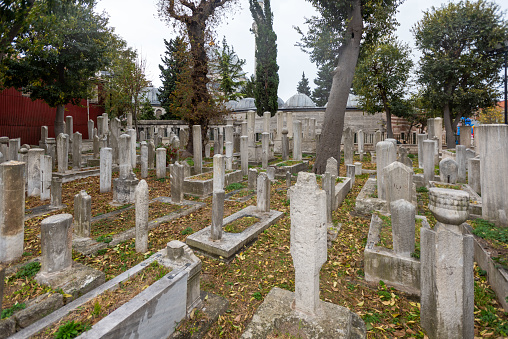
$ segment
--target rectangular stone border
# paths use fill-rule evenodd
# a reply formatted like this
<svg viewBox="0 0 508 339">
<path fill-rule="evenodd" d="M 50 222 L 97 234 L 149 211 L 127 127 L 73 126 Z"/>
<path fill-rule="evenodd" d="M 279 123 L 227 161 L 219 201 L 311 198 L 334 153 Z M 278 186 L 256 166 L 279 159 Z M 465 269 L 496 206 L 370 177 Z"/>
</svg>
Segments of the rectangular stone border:
<svg viewBox="0 0 508 339">
<path fill-rule="evenodd" d="M 365 281 L 372 284 L 378 284 L 380 280 L 393 287 L 398 290 L 402 291 L 411 295 L 420 296 L 420 285 L 421 269 L 420 260 L 413 258 L 402 257 L 395 254 L 393 250 L 382 247 L 377 245 L 380 239 L 379 235 L 382 225 L 382 221 L 377 214 L 373 214 L 371 220 L 367 241 L 364 252 L 364 265 Z M 430 228 L 428 223 L 426 217 L 417 215 L 416 217 L 422 220 L 422 228 Z"/>
<path fill-rule="evenodd" d="M 144 290 L 132 299 L 111 313 L 96 324 L 88 331 L 77 337 L 82 339 L 89 338 L 116 338 L 135 337 L 158 338 L 165 338 L 172 334 L 180 321 L 186 317 L 186 308 L 187 280 L 188 274 L 184 269 L 171 272 Z"/>
<path fill-rule="evenodd" d="M 61 178 L 63 183 L 71 182 L 72 181 L 90 177 L 95 176 L 99 176 L 100 174 L 100 168 L 92 168 L 88 170 L 74 171 L 76 170 L 70 170 L 64 173 L 62 173 L 54 172 L 52 176 L 57 178 Z"/>
<path fill-rule="evenodd" d="M 240 233 L 233 233 L 223 232 L 221 241 L 214 241 L 210 240 L 210 235 L 211 225 L 187 237 L 186 242 L 190 247 L 204 254 L 214 258 L 221 258 L 228 262 L 234 257 L 237 252 L 257 238 L 259 234 L 282 218 L 283 212 L 272 210 L 269 212 L 258 212 L 256 206 L 249 206 L 223 219 L 223 226 L 237 219 L 247 216 L 254 216 L 259 218 L 260 220 Z"/>
<path fill-rule="evenodd" d="M 279 164 L 285 163 L 285 161 L 281 161 L 280 163 L 273 164 L 269 166 L 275 168 L 275 177 L 278 177 L 285 178 L 286 174 L 288 171 L 292 174 L 296 174 L 299 172 L 308 170 L 308 160 L 303 160 L 302 162 L 289 166 L 276 166 Z M 290 161 L 294 161 L 292 160 L 287 160 Z"/>
<path fill-rule="evenodd" d="M 121 233 L 113 235 L 113 240 L 108 244 L 96 241 L 90 238 L 83 238 L 73 237 L 73 249 L 82 254 L 87 255 L 96 253 L 98 250 L 110 247 L 114 247 L 124 241 L 135 238 L 135 226 Z M 157 227 L 159 224 L 173 220 L 192 213 L 200 209 L 206 205 L 205 203 L 192 201 L 184 200 L 181 205 L 191 207 L 180 211 L 173 212 L 167 215 L 149 221 L 148 226 L 149 231 Z M 152 201 L 157 201 L 174 204 L 170 197 L 159 197 L 152 200 Z M 134 208 L 135 205 L 108 213 L 106 214 L 110 216 L 111 213 L 117 214 Z M 94 222 L 106 218 L 104 215 L 99 215 L 103 218 L 92 220 Z"/>
<path fill-rule="evenodd" d="M 338 177 L 344 180 L 343 181 L 342 183 L 337 183 L 335 187 L 335 197 L 333 209 L 336 210 L 341 204 L 351 189 L 351 178 L 347 177 Z"/>
<path fill-rule="evenodd" d="M 381 210 L 387 211 L 387 205 L 385 200 L 379 198 L 375 198 L 371 197 L 372 194 L 377 193 L 377 179 L 373 178 L 369 178 L 364 185 L 361 190 L 356 199 L 355 205 L 355 209 L 356 213 L 363 215 L 371 215 L 372 211 Z"/>
<path fill-rule="evenodd" d="M 488 281 L 495 293 L 499 302 L 506 312 L 508 309 L 508 303 L 506 299 L 508 296 L 508 272 L 504 269 L 498 266 L 491 258 L 489 254 L 481 245 L 478 241 L 476 236 L 473 235 L 474 241 L 474 259 L 481 268 L 487 272 Z M 463 224 L 464 232 L 472 235 L 472 230 L 471 226 L 467 224 Z"/>
<path fill-rule="evenodd" d="M 193 196 L 197 196 L 203 198 L 208 196 L 213 193 L 213 179 L 203 180 L 197 180 L 192 178 L 195 176 L 191 176 L 184 179 L 183 190 L 184 194 L 187 194 Z M 243 176 L 241 170 L 236 170 L 225 175 L 224 183 L 225 187 L 233 183 L 237 183 L 243 181 Z"/>
<path fill-rule="evenodd" d="M 40 320 L 11 336 L 10 339 L 21 339 L 30 337 L 63 318 L 71 311 L 91 300 L 106 291 L 111 290 L 115 290 L 119 284 L 124 282 L 140 272 L 155 260 L 163 255 L 159 252 L 128 270 L 124 272 L 77 299 L 67 304 Z"/>
</svg>

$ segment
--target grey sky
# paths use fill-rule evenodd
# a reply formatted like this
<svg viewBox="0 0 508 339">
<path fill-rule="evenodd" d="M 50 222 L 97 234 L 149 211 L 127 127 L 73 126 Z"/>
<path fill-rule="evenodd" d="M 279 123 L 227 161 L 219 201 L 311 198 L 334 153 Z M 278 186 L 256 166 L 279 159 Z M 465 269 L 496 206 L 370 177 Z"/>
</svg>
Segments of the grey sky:
<svg viewBox="0 0 508 339">
<path fill-rule="evenodd" d="M 115 27 L 115 31 L 132 47 L 136 49 L 147 60 L 147 76 L 156 88 L 161 85 L 158 66 L 161 62 L 161 56 L 165 51 L 163 39 L 169 39 L 175 36 L 174 30 L 159 19 L 155 0 L 99 0 L 97 7 L 99 11 L 105 10 L 110 15 L 110 26 Z M 300 26 L 303 30 L 304 17 L 310 17 L 316 12 L 310 3 L 304 0 L 272 0 L 271 4 L 274 15 L 274 29 L 278 38 L 278 58 L 280 83 L 278 91 L 281 98 L 285 101 L 296 92 L 296 87 L 303 71 L 309 79 L 311 88 L 315 87 L 313 81 L 316 75 L 316 66 L 310 62 L 308 55 L 294 45 L 300 39 L 293 26 Z M 254 36 L 250 31 L 252 20 L 247 0 L 239 0 L 239 7 L 233 15 L 228 15 L 227 19 L 218 27 L 216 40 L 221 41 L 224 35 L 229 45 L 233 46 L 239 57 L 247 60 L 244 69 L 250 76 L 254 70 Z M 422 11 L 428 9 L 432 6 L 439 7 L 445 1 L 435 0 L 407 0 L 399 8 L 397 18 L 400 24 L 397 33 L 399 39 L 408 43 L 414 48 L 413 39 L 410 29 L 416 22 L 422 18 Z M 508 10 L 508 1 L 497 1 L 505 12 Z M 417 58 L 418 54 L 413 48 L 413 53 Z"/>
</svg>

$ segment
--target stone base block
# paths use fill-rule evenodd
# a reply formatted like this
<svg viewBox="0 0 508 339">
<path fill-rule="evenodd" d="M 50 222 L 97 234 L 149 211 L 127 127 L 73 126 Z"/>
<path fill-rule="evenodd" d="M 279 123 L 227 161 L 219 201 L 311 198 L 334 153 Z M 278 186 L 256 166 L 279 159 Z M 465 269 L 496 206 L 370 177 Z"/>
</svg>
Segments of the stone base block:
<svg viewBox="0 0 508 339">
<path fill-rule="evenodd" d="M 135 190 L 139 182 L 138 179 L 127 180 L 123 180 L 119 178 L 113 179 L 113 205 L 123 205 L 129 203 L 135 203 Z"/>
<path fill-rule="evenodd" d="M 335 189 L 335 196 L 333 208 L 335 210 L 338 208 L 345 198 L 349 192 L 351 188 L 351 178 L 345 177 L 341 177 L 339 178 L 343 181 L 336 184 Z"/>
<path fill-rule="evenodd" d="M 53 177 L 61 178 L 62 179 L 62 183 L 70 182 L 76 180 L 85 178 L 93 176 L 99 176 L 100 174 L 100 168 L 90 168 L 92 169 L 82 170 L 73 170 L 67 171 L 64 173 L 53 173 Z"/>
<path fill-rule="evenodd" d="M 227 262 L 231 261 L 237 252 L 257 238 L 259 234 L 279 220 L 283 216 L 282 212 L 272 210 L 269 212 L 258 212 L 256 206 L 249 206 L 244 209 L 228 217 L 223 220 L 223 226 L 239 218 L 247 216 L 253 216 L 261 219 L 256 223 L 240 233 L 233 233 L 223 232 L 222 239 L 218 241 L 210 240 L 211 225 L 187 237 L 186 242 L 189 246 L 206 255 L 216 258 L 220 257 Z"/>
<path fill-rule="evenodd" d="M 15 333 L 16 331 L 16 324 L 15 320 L 10 318 L 8 318 L 0 320 L 0 339 L 4 339 L 9 337 Z"/>
<path fill-rule="evenodd" d="M 24 309 L 14 314 L 13 317 L 16 321 L 18 327 L 24 328 L 30 325 L 40 319 L 44 318 L 44 317 L 62 306 L 63 306 L 63 295 L 59 293 L 51 294 L 47 293 L 42 295 L 31 301 L 27 302 L 27 307 Z"/>
<path fill-rule="evenodd" d="M 96 167 L 100 166 L 100 159 L 92 159 L 90 158 L 86 160 L 87 166 L 88 167 Z"/>
<path fill-rule="evenodd" d="M 251 322 L 247 327 L 241 338 L 246 339 L 263 339 L 268 337 L 272 334 L 278 334 L 293 338 L 305 338 L 326 339 L 333 338 L 337 339 L 344 338 L 352 339 L 361 338 L 366 338 L 366 329 L 363 320 L 356 314 L 344 307 L 330 303 L 321 301 L 321 313 L 318 317 L 312 318 L 296 312 L 293 307 L 295 297 L 293 292 L 274 287 L 265 298 L 254 315 Z"/>
<path fill-rule="evenodd" d="M 184 181 L 183 188 L 184 194 L 201 197 L 207 197 L 213 193 L 213 179 L 203 180 L 195 180 L 192 175 L 191 177 L 185 178 Z M 233 183 L 237 183 L 243 181 L 243 176 L 241 170 L 237 170 L 226 174 L 225 173 L 224 182 L 225 187 Z"/>
<path fill-rule="evenodd" d="M 308 160 L 300 162 L 300 163 L 288 166 L 280 166 L 280 164 L 284 164 L 285 162 L 284 161 L 273 165 L 268 166 L 270 167 L 274 167 L 275 169 L 275 177 L 279 177 L 284 178 L 286 177 L 286 173 L 289 172 L 292 174 L 296 174 L 299 172 L 303 171 L 307 171 L 309 169 Z"/>
<path fill-rule="evenodd" d="M 382 211 L 387 211 L 387 205 L 385 200 L 378 198 L 377 193 L 377 179 L 369 178 L 358 195 L 356 201 L 355 206 L 355 210 L 358 214 L 365 215 L 370 215 L 372 212 L 377 210 Z"/>
<path fill-rule="evenodd" d="M 67 205 L 63 204 L 61 206 L 57 206 L 47 205 L 39 206 L 31 209 L 27 209 L 25 213 L 25 221 L 29 219 L 44 215 L 59 210 L 63 209 L 67 207 Z"/>
<path fill-rule="evenodd" d="M 66 298 L 65 302 L 75 299 L 85 294 L 95 288 L 99 286 L 105 282 L 105 274 L 101 271 L 99 271 L 73 261 L 73 265 L 70 269 L 60 272 L 48 274 L 44 272 L 40 272 L 36 275 L 35 279 L 38 283 L 50 286 L 54 289 L 62 289 L 65 294 L 71 295 L 71 297 Z"/>
</svg>

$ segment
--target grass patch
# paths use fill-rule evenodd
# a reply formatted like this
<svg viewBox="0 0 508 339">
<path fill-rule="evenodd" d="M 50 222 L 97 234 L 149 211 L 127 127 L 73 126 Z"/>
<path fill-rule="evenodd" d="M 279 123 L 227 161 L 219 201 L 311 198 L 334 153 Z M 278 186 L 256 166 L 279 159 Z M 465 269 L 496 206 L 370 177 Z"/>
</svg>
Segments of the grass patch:
<svg viewBox="0 0 508 339">
<path fill-rule="evenodd" d="M 462 186 L 461 185 L 445 184 L 440 184 L 436 183 L 435 182 L 434 187 L 440 188 L 451 189 L 458 190 L 462 190 Z"/>
<path fill-rule="evenodd" d="M 7 308 L 1 311 L 1 315 L 0 319 L 3 319 L 8 318 L 16 312 L 20 310 L 22 310 L 26 308 L 26 304 L 24 303 L 17 303 L 12 306 L 13 307 Z"/>
<path fill-rule="evenodd" d="M 238 190 L 246 187 L 247 186 L 243 183 L 231 183 L 226 187 L 226 191 L 229 191 Z"/>
<path fill-rule="evenodd" d="M 40 263 L 36 261 L 29 263 L 21 267 L 11 279 L 28 279 L 34 277 L 39 271 L 41 267 Z"/>
</svg>

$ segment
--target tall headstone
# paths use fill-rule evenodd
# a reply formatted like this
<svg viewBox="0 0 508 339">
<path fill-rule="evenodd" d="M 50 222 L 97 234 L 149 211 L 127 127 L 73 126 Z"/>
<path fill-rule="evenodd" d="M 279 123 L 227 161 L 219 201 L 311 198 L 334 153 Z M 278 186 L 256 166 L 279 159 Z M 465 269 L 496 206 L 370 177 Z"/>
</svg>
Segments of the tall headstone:
<svg viewBox="0 0 508 339">
<path fill-rule="evenodd" d="M 140 162 L 141 172 L 141 178 L 147 178 L 148 176 L 148 146 L 146 142 L 147 141 L 142 141 L 140 147 L 140 158 L 141 164 Z"/>
<path fill-rule="evenodd" d="M 309 137 L 311 140 L 315 140 L 316 136 L 316 119 L 314 118 L 310 118 L 309 123 Z"/>
<path fill-rule="evenodd" d="M 155 155 L 155 144 L 153 140 L 150 140 L 148 143 L 148 169 L 154 169 Z"/>
<path fill-rule="evenodd" d="M 51 196 L 50 207 L 55 208 L 61 208 L 65 205 L 62 204 L 62 179 L 58 177 L 53 177 L 51 183 Z"/>
<path fill-rule="evenodd" d="M 78 132 L 74 133 L 72 148 L 73 148 L 72 155 L 73 169 L 80 169 L 81 167 L 82 155 L 82 137 L 81 133 Z"/>
<path fill-rule="evenodd" d="M 28 168 L 27 177 L 28 181 L 27 190 L 28 196 L 40 197 L 42 180 L 41 175 L 41 156 L 44 156 L 45 150 L 40 148 L 35 148 L 28 151 Z"/>
<path fill-rule="evenodd" d="M 269 160 L 270 150 L 270 139 L 269 141 L 270 134 L 266 132 L 262 132 L 262 167 L 263 169 L 267 169 Z"/>
<path fill-rule="evenodd" d="M 198 174 L 202 173 L 202 145 L 201 126 L 199 125 L 194 125 L 193 128 L 193 147 L 194 167 L 195 173 Z"/>
<path fill-rule="evenodd" d="M 302 160 L 302 136 L 303 138 L 302 131 L 302 122 L 298 120 L 294 122 L 293 131 L 293 160 L 300 161 Z"/>
<path fill-rule="evenodd" d="M 240 149 L 241 167 L 243 177 L 248 175 L 248 136 L 244 135 L 243 134 L 240 138 Z"/>
<path fill-rule="evenodd" d="M 407 200 L 403 199 L 395 200 L 390 203 L 391 220 L 392 228 L 393 249 L 396 254 L 410 258 L 412 253 L 415 251 L 415 221 L 416 209 L 414 205 Z"/>
<path fill-rule="evenodd" d="M 217 241 L 222 239 L 222 231 L 224 211 L 224 204 L 225 194 L 224 190 L 220 190 L 216 191 L 214 189 L 212 199 L 212 220 L 210 234 L 210 240 Z"/>
<path fill-rule="evenodd" d="M 380 130 L 376 130 L 375 134 L 374 135 L 374 148 L 377 144 L 378 143 L 382 141 L 382 134 Z"/>
<path fill-rule="evenodd" d="M 463 235 L 461 224 L 467 220 L 468 216 L 469 194 L 465 191 L 437 188 L 429 188 L 429 208 L 438 222 L 433 229 L 421 227 L 421 307 L 420 313 L 422 326 L 430 338 L 447 338 L 458 339 L 474 337 L 474 249 L 473 235 Z"/>
<path fill-rule="evenodd" d="M 425 186 L 429 186 L 429 181 L 433 181 L 435 176 L 435 156 L 434 158 L 435 152 L 435 140 L 424 140 L 423 143 L 424 166 L 424 182 Z"/>
<path fill-rule="evenodd" d="M 481 195 L 482 190 L 481 189 L 480 163 L 480 159 L 475 157 L 476 158 L 472 158 L 468 159 L 468 185 L 477 193 Z"/>
<path fill-rule="evenodd" d="M 40 173 L 41 181 L 41 186 L 40 199 L 44 201 L 50 199 L 51 186 L 52 174 L 52 160 L 51 156 L 47 155 L 41 155 L 40 161 L 40 165 L 41 175 Z"/>
<path fill-rule="evenodd" d="M 10 139 L 9 142 L 9 155 L 8 159 L 11 160 L 18 161 L 19 159 L 18 153 L 21 147 L 20 142 L 20 138 L 16 138 L 14 139 Z"/>
<path fill-rule="evenodd" d="M 428 119 L 427 120 L 427 130 L 428 138 L 429 140 L 433 139 L 436 135 L 435 129 L 434 118 L 430 118 Z"/>
<path fill-rule="evenodd" d="M 100 151 L 100 140 L 98 136 L 96 135 L 94 135 L 93 140 L 93 158 L 95 159 L 99 159 Z"/>
<path fill-rule="evenodd" d="M 46 141 L 48 138 L 48 127 L 46 126 L 41 126 L 41 137 L 39 142 L 39 146 L 42 148 L 46 149 Z"/>
<path fill-rule="evenodd" d="M 156 173 L 157 179 L 165 178 L 166 176 L 166 157 L 167 149 L 162 147 L 161 148 L 157 148 L 156 153 Z"/>
<path fill-rule="evenodd" d="M 23 253 L 24 237 L 25 194 L 25 182 L 23 178 L 23 173 L 25 164 L 17 161 L 9 161 L 0 164 L 0 263 L 5 263 L 14 261 L 21 257 Z"/>
<path fill-rule="evenodd" d="M 250 168 L 248 172 L 248 189 L 251 190 L 255 190 L 257 186 L 257 170 L 253 168 Z"/>
<path fill-rule="evenodd" d="M 225 161 L 224 156 L 220 155 L 221 154 L 216 154 L 213 158 L 213 191 L 220 191 L 224 190 L 225 176 Z"/>
<path fill-rule="evenodd" d="M 102 116 L 98 116 L 97 119 L 97 131 L 96 135 L 98 135 L 100 139 L 101 138 L 102 138 L 105 133 L 105 131 L 103 131 L 103 126 L 104 126 L 103 122 L 103 118 Z"/>
<path fill-rule="evenodd" d="M 389 208 L 391 202 L 401 199 L 411 202 L 413 193 L 413 172 L 411 168 L 397 161 L 396 161 L 383 168 L 384 181 L 386 192 L 385 199 Z"/>
<path fill-rule="evenodd" d="M 141 180 L 137 186 L 135 192 L 135 218 L 136 224 L 135 231 L 136 229 L 135 244 L 135 248 L 136 252 L 141 253 L 146 253 L 148 250 L 148 232 L 149 204 L 149 191 L 148 186 L 145 180 Z"/>
<path fill-rule="evenodd" d="M 91 196 L 87 194 L 86 190 L 81 190 L 74 198 L 74 233 L 79 237 L 87 238 L 90 237 L 91 225 Z"/>
<path fill-rule="evenodd" d="M 442 147 L 443 127 L 443 119 L 440 117 L 438 117 L 434 119 L 434 129 L 435 137 L 437 138 L 438 142 L 438 153 L 442 151 Z"/>
<path fill-rule="evenodd" d="M 360 161 L 363 161 L 364 147 L 364 142 L 365 136 L 363 130 L 360 129 L 357 134 L 358 152 L 360 156 Z"/>
<path fill-rule="evenodd" d="M 353 164 L 347 164 L 346 167 L 346 177 L 350 178 L 350 189 L 352 189 L 355 183 L 356 171 L 356 166 Z"/>
<path fill-rule="evenodd" d="M 67 139 L 68 141 L 68 135 L 62 133 L 57 136 L 56 144 L 57 142 L 58 172 L 60 173 L 64 173 L 67 171 L 68 167 L 68 144 Z"/>
<path fill-rule="evenodd" d="M 458 174 L 457 181 L 463 183 L 467 182 L 466 181 L 467 175 L 466 171 L 467 169 L 466 146 L 462 145 L 457 145 L 456 148 L 456 159 L 458 166 Z"/>
<path fill-rule="evenodd" d="M 336 176 L 331 175 L 329 172 L 325 172 L 322 177 L 322 187 L 326 194 L 326 206 L 327 224 L 333 224 L 332 215 L 334 205 L 335 195 L 335 182 Z"/>
<path fill-rule="evenodd" d="M 255 144 L 255 124 L 256 112 L 254 111 L 249 111 L 246 113 L 247 117 L 248 139 L 249 145 L 252 148 Z"/>
<path fill-rule="evenodd" d="M 470 148 L 471 146 L 471 131 L 472 127 L 470 126 L 461 126 L 460 129 L 460 145 L 462 145 L 466 147 L 466 148 Z"/>
<path fill-rule="evenodd" d="M 226 151 L 226 169 L 230 171 L 233 170 L 233 143 L 228 141 L 227 141 L 225 145 Z"/>
<path fill-rule="evenodd" d="M 113 202 L 116 204 L 120 204 L 133 203 L 135 200 L 135 189 L 140 181 L 135 176 L 132 170 L 131 156 L 130 147 L 131 147 L 130 136 L 127 134 L 122 134 L 119 138 L 119 177 L 113 180 Z"/>
<path fill-rule="evenodd" d="M 110 142 L 110 146 L 112 149 L 112 155 L 113 163 L 116 164 L 118 163 L 118 159 L 119 145 L 118 147 L 119 138 L 121 134 L 121 123 L 119 119 L 117 118 L 113 118 L 115 119 L 112 119 L 109 127 L 110 129 L 110 133 L 109 138 Z"/>
<path fill-rule="evenodd" d="M 378 197 L 385 200 L 386 198 L 386 190 L 384 180 L 383 169 L 387 166 L 396 161 L 396 153 L 395 148 L 392 142 L 388 141 L 381 141 L 376 144 L 376 152 L 377 174 L 377 183 Z"/>
<path fill-rule="evenodd" d="M 439 166 L 440 177 L 440 181 L 446 183 L 453 184 L 457 183 L 458 175 L 458 165 L 456 161 L 451 158 L 445 158 L 440 161 Z"/>
<path fill-rule="evenodd" d="M 112 149 L 107 147 L 100 150 L 100 193 L 105 193 L 111 191 L 112 177 Z"/>
<path fill-rule="evenodd" d="M 130 156 L 131 164 L 132 169 L 136 168 L 137 157 L 136 154 L 136 130 L 132 129 L 128 129 L 127 131 L 130 137 L 130 146 L 129 148 L 130 152 Z"/>
<path fill-rule="evenodd" d="M 352 130 L 348 127 L 343 133 L 344 137 L 344 162 L 346 165 L 349 164 L 353 164 L 354 146 L 354 134 Z"/>
<path fill-rule="evenodd" d="M 289 158 L 289 144 L 288 131 L 287 129 L 283 129 L 282 132 L 281 149 L 282 155 L 282 159 L 283 161 L 287 161 Z"/>
<path fill-rule="evenodd" d="M 130 113 L 127 113 L 127 129 L 131 129 L 133 124 L 132 113 L 128 112 Z"/>
<path fill-rule="evenodd" d="M 71 116 L 66 116 L 65 119 L 65 129 L 66 127 L 65 134 L 67 134 L 69 137 L 69 142 L 72 143 L 73 141 L 74 132 L 73 129 L 73 117 Z"/>
<path fill-rule="evenodd" d="M 177 203 L 181 203 L 184 199 L 183 187 L 184 177 L 184 166 L 176 162 L 175 164 L 171 164 L 170 166 L 171 194 L 172 202 Z"/>
<path fill-rule="evenodd" d="M 36 275 L 35 280 L 41 282 L 45 280 L 53 274 L 72 268 L 72 226 L 73 216 L 70 214 L 59 214 L 48 217 L 41 222 L 41 271 Z"/>
<path fill-rule="evenodd" d="M 88 137 L 89 140 L 92 140 L 94 136 L 94 121 L 90 119 L 87 123 Z"/>
<path fill-rule="evenodd" d="M 7 137 L 0 137 L 0 153 L 2 153 L 4 158 L 3 162 L 4 161 L 6 161 L 10 160 L 9 155 L 10 155 L 9 150 L 9 138 Z"/>
<path fill-rule="evenodd" d="M 270 212 L 270 181 L 266 173 L 263 172 L 258 175 L 257 180 L 257 210 L 260 212 Z"/>
<path fill-rule="evenodd" d="M 428 135 L 426 134 L 419 134 L 417 135 L 418 151 L 418 164 L 420 169 L 423 169 L 424 163 L 423 143 L 424 140 L 427 140 Z"/>
<path fill-rule="evenodd" d="M 290 188 L 290 199 L 291 235 L 290 250 L 295 270 L 295 298 L 294 307 L 296 311 L 313 316 L 320 314 L 319 281 L 319 275 L 321 267 L 327 259 L 326 197 L 326 193 L 318 188 L 314 173 L 300 172 L 295 186 Z"/>
<path fill-rule="evenodd" d="M 287 112 L 286 120 L 286 124 L 288 131 L 288 136 L 289 138 L 293 138 L 294 130 L 293 131 L 294 126 L 293 119 L 293 113 L 291 112 Z"/>
<path fill-rule="evenodd" d="M 328 172 L 333 176 L 338 177 L 339 171 L 339 166 L 337 160 L 333 157 L 331 157 L 327 159 L 326 168 L 326 172 Z"/>
<path fill-rule="evenodd" d="M 270 123 L 271 113 L 269 112 L 264 112 L 263 115 L 263 133 L 270 133 Z"/>
</svg>

